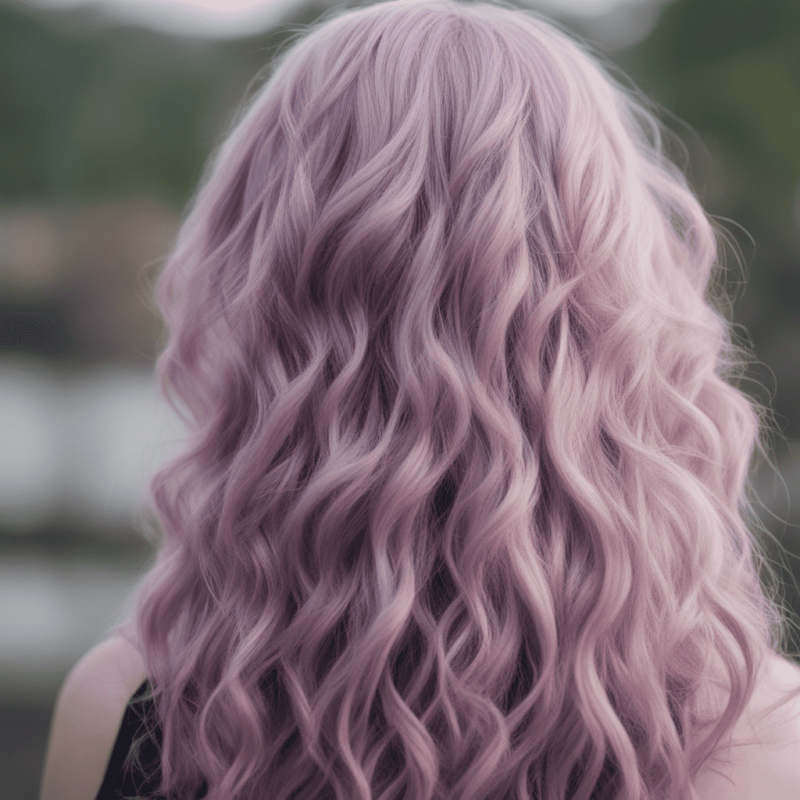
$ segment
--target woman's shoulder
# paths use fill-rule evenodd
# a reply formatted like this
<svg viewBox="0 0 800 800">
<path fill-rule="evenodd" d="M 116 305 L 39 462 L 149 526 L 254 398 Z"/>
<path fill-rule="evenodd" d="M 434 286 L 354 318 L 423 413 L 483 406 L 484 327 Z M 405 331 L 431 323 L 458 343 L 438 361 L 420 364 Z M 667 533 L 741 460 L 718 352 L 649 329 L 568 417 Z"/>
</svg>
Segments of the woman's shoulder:
<svg viewBox="0 0 800 800">
<path fill-rule="evenodd" d="M 782 656 L 773 654 L 768 660 L 749 704 L 736 724 L 723 748 L 702 766 L 695 783 L 701 800 L 796 800 L 800 795 L 800 667 Z"/>
<path fill-rule="evenodd" d="M 41 800 L 94 800 L 101 784 L 128 701 L 146 677 L 144 663 L 137 646 L 118 635 L 104 641 L 90 650 L 75 664 L 62 685 L 54 709 L 42 781 Z"/>
</svg>

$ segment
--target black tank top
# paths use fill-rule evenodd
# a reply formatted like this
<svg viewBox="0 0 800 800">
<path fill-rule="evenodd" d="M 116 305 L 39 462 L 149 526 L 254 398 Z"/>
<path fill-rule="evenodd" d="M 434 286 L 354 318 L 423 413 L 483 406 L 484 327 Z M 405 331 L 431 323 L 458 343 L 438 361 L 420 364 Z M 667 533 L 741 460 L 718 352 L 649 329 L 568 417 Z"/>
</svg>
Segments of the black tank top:
<svg viewBox="0 0 800 800">
<path fill-rule="evenodd" d="M 155 707 L 153 699 L 138 700 L 150 690 L 149 680 L 144 680 L 127 704 L 119 731 L 96 800 L 126 800 L 131 799 L 164 800 L 163 796 L 155 793 L 161 778 L 159 757 L 162 741 L 160 726 L 156 725 L 152 736 L 148 735 L 144 719 L 155 719 Z M 196 796 L 198 800 L 206 796 L 207 788 L 204 782 Z M 138 739 L 138 747 L 131 749 Z"/>
</svg>

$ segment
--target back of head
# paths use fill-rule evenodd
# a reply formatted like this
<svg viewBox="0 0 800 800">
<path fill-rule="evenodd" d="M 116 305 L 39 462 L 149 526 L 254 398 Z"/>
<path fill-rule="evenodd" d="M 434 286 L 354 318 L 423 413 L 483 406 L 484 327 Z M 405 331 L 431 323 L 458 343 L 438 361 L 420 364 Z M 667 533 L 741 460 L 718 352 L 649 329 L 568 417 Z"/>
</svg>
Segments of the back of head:
<svg viewBox="0 0 800 800">
<path fill-rule="evenodd" d="M 136 625 L 163 726 L 163 792 L 208 781 L 208 798 L 439 798 L 692 798 L 691 778 L 743 709 L 781 620 L 759 586 L 756 544 L 740 513 L 760 420 L 752 402 L 725 380 L 739 364 L 724 315 L 705 299 L 717 260 L 715 231 L 677 168 L 665 158 L 656 118 L 582 47 L 536 15 L 509 7 L 451 0 L 397 0 L 330 14 L 284 52 L 212 161 L 160 279 L 160 304 L 171 334 L 158 366 L 167 392 L 187 410 L 193 433 L 186 452 L 155 476 L 152 489 L 165 540 L 140 592 Z M 709 686 L 724 687 L 726 702 L 704 718 L 703 696 Z"/>
</svg>

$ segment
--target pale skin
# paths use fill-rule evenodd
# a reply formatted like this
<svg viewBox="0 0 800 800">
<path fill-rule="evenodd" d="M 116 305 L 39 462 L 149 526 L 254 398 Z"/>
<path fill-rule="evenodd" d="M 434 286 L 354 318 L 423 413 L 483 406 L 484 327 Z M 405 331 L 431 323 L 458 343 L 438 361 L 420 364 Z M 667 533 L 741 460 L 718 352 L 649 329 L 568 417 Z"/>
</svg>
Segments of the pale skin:
<svg viewBox="0 0 800 800">
<path fill-rule="evenodd" d="M 105 640 L 83 656 L 72 669 L 61 688 L 55 705 L 41 787 L 41 800 L 94 800 L 100 787 L 128 701 L 147 675 L 139 649 L 120 636 Z"/>
<path fill-rule="evenodd" d="M 121 637 L 116 637 L 100 643 L 80 659 L 66 678 L 56 701 L 42 781 L 41 800 L 95 800 L 129 699 L 147 676 L 139 649 Z M 701 767 L 696 784 L 700 800 L 798 800 L 800 796 L 800 696 L 765 717 L 766 711 L 785 689 L 800 687 L 800 668 L 785 658 L 774 656 L 745 713 L 732 732 L 733 748 Z M 754 736 L 758 736 L 759 742 L 736 744 Z"/>
</svg>

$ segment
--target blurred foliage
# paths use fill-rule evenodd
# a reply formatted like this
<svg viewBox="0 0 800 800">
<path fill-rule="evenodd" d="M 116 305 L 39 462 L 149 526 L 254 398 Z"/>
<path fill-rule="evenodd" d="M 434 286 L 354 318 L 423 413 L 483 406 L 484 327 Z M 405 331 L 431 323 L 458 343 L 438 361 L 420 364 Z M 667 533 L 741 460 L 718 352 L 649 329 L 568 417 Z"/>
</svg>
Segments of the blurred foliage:
<svg viewBox="0 0 800 800">
<path fill-rule="evenodd" d="M 0 8 L 0 187 L 0 199 L 90 196 L 149 190 L 181 203 L 198 177 L 198 170 L 207 154 L 219 112 L 218 102 L 231 77 L 233 64 L 228 51 L 216 44 L 169 38 L 135 28 L 114 28 L 100 31 L 81 24 L 77 14 L 44 14 L 8 6 Z"/>
<path fill-rule="evenodd" d="M 736 186 L 724 196 L 712 199 L 731 213 L 745 214 L 755 223 L 773 228 L 783 241 L 782 245 L 796 250 L 800 239 L 792 213 L 800 175 L 800 4 L 793 0 L 679 0 L 665 10 L 654 33 L 635 52 L 658 95 L 663 96 L 673 112 L 689 122 L 702 137 L 706 136 L 720 148 L 725 159 L 723 168 L 736 176 Z"/>
</svg>

